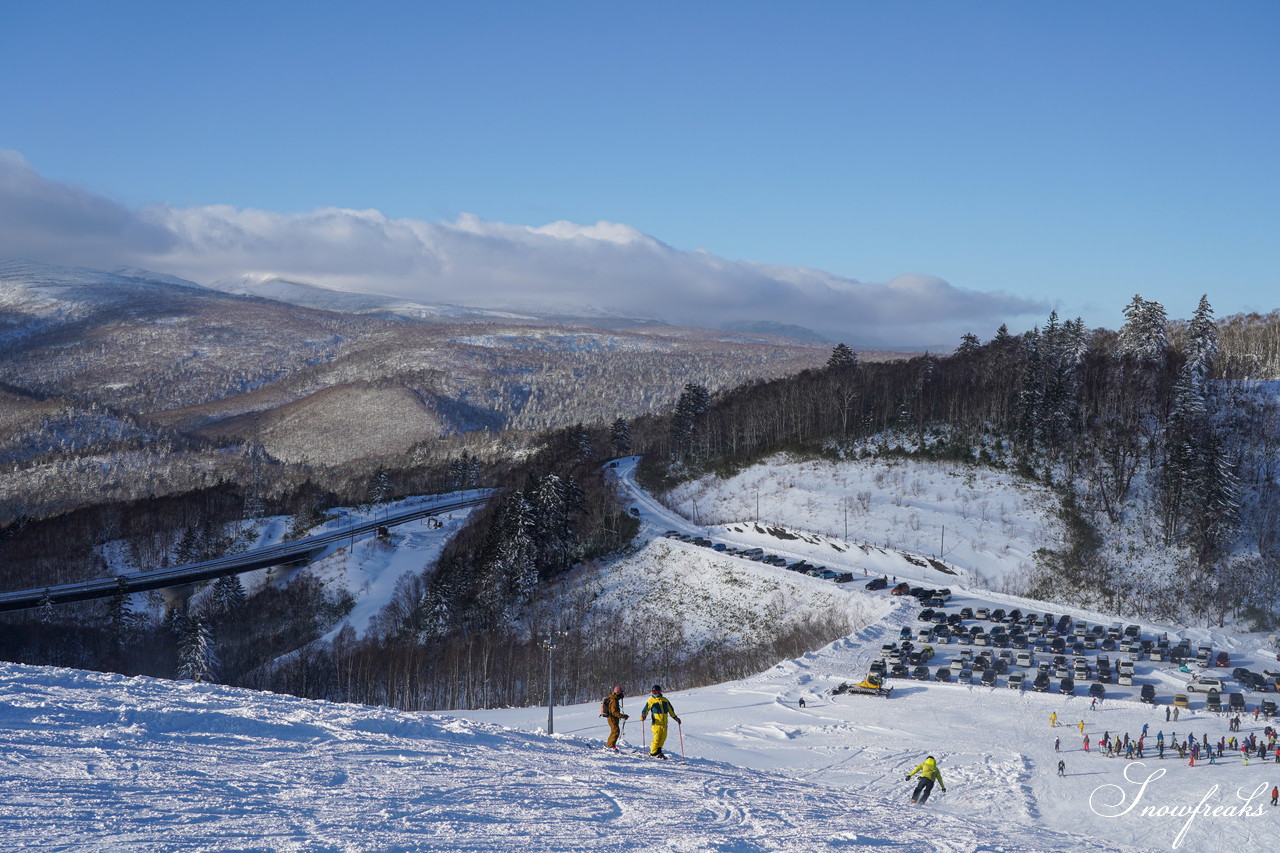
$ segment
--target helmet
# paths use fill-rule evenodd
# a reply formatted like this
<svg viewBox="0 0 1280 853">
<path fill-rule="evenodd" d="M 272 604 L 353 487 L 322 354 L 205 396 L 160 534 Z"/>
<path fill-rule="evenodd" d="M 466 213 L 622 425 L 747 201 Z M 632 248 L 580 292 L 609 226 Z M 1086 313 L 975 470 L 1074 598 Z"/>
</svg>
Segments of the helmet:
<svg viewBox="0 0 1280 853">
<path fill-rule="evenodd" d="M 612 692 L 619 694 L 623 694 L 624 692 L 622 687 L 620 686 L 615 686 Z"/>
<path fill-rule="evenodd" d="M 662 686 L 659 684 L 655 684 L 652 688 L 651 692 L 659 693 L 662 692 Z"/>
</svg>

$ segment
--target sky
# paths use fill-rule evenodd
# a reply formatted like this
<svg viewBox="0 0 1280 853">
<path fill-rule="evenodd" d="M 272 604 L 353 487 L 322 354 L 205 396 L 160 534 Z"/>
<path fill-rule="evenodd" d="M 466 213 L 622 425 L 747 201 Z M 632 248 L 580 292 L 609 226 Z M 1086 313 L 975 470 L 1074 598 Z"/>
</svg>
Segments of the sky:
<svg viewBox="0 0 1280 853">
<path fill-rule="evenodd" d="M 1187 317 L 1206 293 L 1218 316 L 1276 308 L 1280 106 L 1279 6 L 1271 2 L 1171 2 L 653 3 L 615 9 L 587 3 L 53 3 L 10 0 L 0 8 L 0 73 L 8 82 L 0 96 L 0 256 L 91 266 L 139 265 L 206 283 L 246 272 L 270 273 L 331 286 L 490 307 L 531 301 L 596 305 L 703 325 L 754 320 L 794 323 L 855 343 L 954 344 L 965 330 L 988 339 L 1002 322 L 1015 331 L 1042 324 L 1050 311 L 1116 329 L 1133 294 L 1164 303 L 1171 317 Z"/>
</svg>

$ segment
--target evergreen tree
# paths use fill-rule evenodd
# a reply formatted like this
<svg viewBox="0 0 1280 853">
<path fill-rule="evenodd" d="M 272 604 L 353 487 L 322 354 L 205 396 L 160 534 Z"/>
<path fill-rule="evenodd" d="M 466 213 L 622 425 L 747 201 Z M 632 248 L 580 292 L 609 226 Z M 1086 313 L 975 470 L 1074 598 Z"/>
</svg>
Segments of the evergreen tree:
<svg viewBox="0 0 1280 853">
<path fill-rule="evenodd" d="M 619 456 L 625 456 L 630 454 L 631 450 L 631 439 L 629 426 L 626 420 L 620 417 L 613 422 L 610 431 L 610 440 L 616 452 Z"/>
<path fill-rule="evenodd" d="M 388 500 L 391 494 L 391 486 L 389 473 L 384 468 L 379 468 L 373 477 L 370 486 L 370 498 L 372 503 L 377 504 L 381 504 Z"/>
<path fill-rule="evenodd" d="M 1168 348 L 1167 329 L 1167 319 L 1164 307 L 1158 302 L 1144 300 L 1140 295 L 1135 295 L 1124 311 L 1127 320 L 1120 330 L 1119 348 L 1122 355 L 1130 355 L 1141 361 L 1156 364 L 1160 364 Z"/>
<path fill-rule="evenodd" d="M 697 419 L 707 411 L 710 401 L 710 394 L 704 386 L 692 383 L 687 383 L 677 403 L 670 430 L 672 456 L 677 459 L 686 459 L 695 456 Z"/>
<path fill-rule="evenodd" d="M 238 575 L 227 575 L 217 579 L 214 583 L 209 602 L 209 610 L 211 614 L 221 617 L 227 616 L 239 610 L 246 601 L 246 593 Z"/>
<path fill-rule="evenodd" d="M 962 337 L 960 346 L 955 350 L 955 354 L 960 355 L 971 355 L 979 351 L 981 347 L 981 343 L 979 338 L 971 332 L 966 332 Z M 1003 326 L 1000 328 L 1004 329 L 1007 336 L 1007 330 Z"/>
<path fill-rule="evenodd" d="M 217 666 L 217 659 L 211 631 L 205 620 L 199 617 L 184 617 L 173 621 L 178 634 L 178 677 L 197 681 L 212 680 Z"/>
<path fill-rule="evenodd" d="M 826 368 L 835 368 L 851 366 L 857 363 L 857 357 L 855 352 L 844 343 L 839 343 L 833 349 L 826 364 Z"/>
</svg>

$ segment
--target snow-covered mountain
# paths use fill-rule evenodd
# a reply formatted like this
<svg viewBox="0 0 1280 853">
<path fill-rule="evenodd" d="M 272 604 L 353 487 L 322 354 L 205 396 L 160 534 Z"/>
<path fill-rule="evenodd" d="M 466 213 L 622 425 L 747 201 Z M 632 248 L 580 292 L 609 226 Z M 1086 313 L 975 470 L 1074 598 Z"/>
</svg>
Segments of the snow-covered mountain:
<svg viewBox="0 0 1280 853">
<path fill-rule="evenodd" d="M 397 297 L 341 290 L 314 284 L 295 281 L 271 274 L 261 273 L 247 273 L 211 282 L 208 286 L 212 289 L 238 295 L 251 296 L 328 311 L 362 314 L 373 313 L 391 314 L 419 320 L 452 321 L 487 319 L 510 320 L 532 320 L 533 316 L 512 312 L 496 311 L 445 304 L 426 304 Z"/>
</svg>

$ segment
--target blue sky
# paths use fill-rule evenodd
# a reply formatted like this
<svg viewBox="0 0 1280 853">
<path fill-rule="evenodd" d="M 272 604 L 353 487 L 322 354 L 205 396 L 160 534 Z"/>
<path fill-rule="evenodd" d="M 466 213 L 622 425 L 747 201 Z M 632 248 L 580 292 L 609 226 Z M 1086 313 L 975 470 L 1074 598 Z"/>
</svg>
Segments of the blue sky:
<svg viewBox="0 0 1280 853">
<path fill-rule="evenodd" d="M 464 281 L 433 278 L 422 270 L 458 268 L 445 243 L 458 233 L 509 241 L 509 227 L 577 223 L 576 238 L 600 240 L 598 221 L 635 229 L 621 242 L 669 253 L 645 268 L 656 277 L 670 262 L 714 304 L 733 303 L 742 283 L 706 280 L 722 267 L 774 282 L 749 288 L 737 320 L 761 313 L 770 300 L 795 300 L 796 311 L 762 315 L 797 322 L 843 310 L 860 311 L 889 292 L 939 314 L 900 333 L 952 341 L 963 324 L 986 339 L 1003 320 L 1015 330 L 1042 322 L 1049 309 L 1115 328 L 1132 294 L 1162 301 L 1172 317 L 1187 317 L 1205 292 L 1219 315 L 1277 307 L 1277 227 L 1280 223 L 1280 3 L 1151 2 L 652 3 L 613 8 L 597 3 L 71 3 L 7 0 L 0 13 L 0 148 L 12 152 L 8 220 L 48 222 L 49 234 L 0 242 L 0 253 L 94 265 L 138 260 L 198 279 L 249 269 L 436 300 L 495 272 L 493 259 Z M 377 212 L 391 230 L 414 232 L 418 253 L 379 264 L 360 282 L 354 257 L 393 237 L 348 241 L 340 271 L 276 251 L 257 257 L 249 247 L 318 226 L 312 213 L 330 208 Z M 548 261 L 556 247 L 541 246 L 542 269 L 521 286 L 532 299 L 552 276 L 597 277 L 554 295 L 610 303 L 639 286 L 634 278 L 606 271 L 630 257 L 571 250 L 572 260 Z M 181 246 L 96 259 L 74 230 L 86 204 L 181 234 Z M 245 211 L 276 214 L 275 226 L 219 255 L 220 233 L 254 231 Z M 77 215 L 32 217 L 21 205 L 76 195 Z M 865 301 L 820 299 L 803 312 L 807 293 L 865 285 Z M 796 289 L 794 268 L 822 271 L 819 284 Z M 880 338 L 897 326 L 906 305 L 882 315 Z"/>
</svg>

